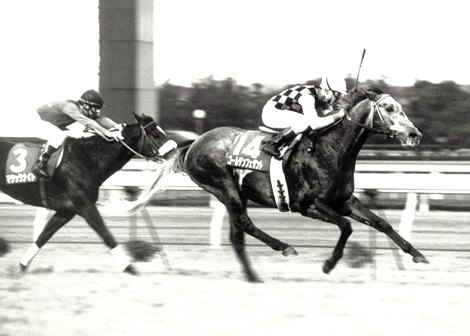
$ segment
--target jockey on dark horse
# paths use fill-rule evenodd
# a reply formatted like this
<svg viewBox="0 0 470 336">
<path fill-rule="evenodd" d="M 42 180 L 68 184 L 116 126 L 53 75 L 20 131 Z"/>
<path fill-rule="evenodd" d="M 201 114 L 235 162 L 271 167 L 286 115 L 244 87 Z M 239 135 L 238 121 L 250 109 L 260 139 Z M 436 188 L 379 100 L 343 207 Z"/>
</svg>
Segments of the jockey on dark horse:
<svg viewBox="0 0 470 336">
<path fill-rule="evenodd" d="M 275 157 L 280 157 L 279 149 L 282 145 L 286 144 L 309 127 L 313 130 L 323 128 L 332 124 L 346 115 L 345 109 L 338 106 L 339 98 L 346 94 L 346 84 L 344 79 L 339 78 L 330 77 L 322 79 L 320 85 L 298 85 L 285 90 L 268 100 L 263 109 L 262 116 L 263 123 L 267 126 L 273 128 L 282 128 L 284 129 L 263 146 L 262 150 L 267 153 Z M 336 110 L 338 112 L 329 113 Z"/>
<path fill-rule="evenodd" d="M 69 100 L 56 102 L 41 106 L 37 111 L 40 117 L 48 126 L 48 130 L 47 143 L 33 171 L 38 177 L 48 177 L 47 168 L 47 163 L 51 155 L 62 143 L 67 135 L 63 131 L 68 131 L 70 126 L 77 123 L 83 125 L 83 130 L 90 129 L 108 138 L 116 140 L 123 140 L 121 133 L 122 127 L 107 117 L 99 116 L 104 104 L 103 96 L 98 92 L 94 90 L 88 90 L 82 94 L 78 101 Z M 50 127 L 50 124 L 51 124 L 57 127 Z"/>
</svg>

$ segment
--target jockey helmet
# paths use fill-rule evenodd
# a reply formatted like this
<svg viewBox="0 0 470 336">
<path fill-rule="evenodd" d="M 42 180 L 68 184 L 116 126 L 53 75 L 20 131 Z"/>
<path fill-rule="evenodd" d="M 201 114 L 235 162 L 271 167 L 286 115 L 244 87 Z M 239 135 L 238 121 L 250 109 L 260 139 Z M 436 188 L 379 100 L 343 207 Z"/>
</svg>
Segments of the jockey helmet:
<svg viewBox="0 0 470 336">
<path fill-rule="evenodd" d="M 103 108 L 104 104 L 104 100 L 102 94 L 94 90 L 86 90 L 81 96 L 79 100 L 80 105 L 81 104 L 87 104 L 91 107 L 94 107 L 99 109 Z"/>
<path fill-rule="evenodd" d="M 321 79 L 320 87 L 325 88 L 326 88 L 342 93 L 346 93 L 346 83 L 344 79 L 344 78 L 332 76 L 328 76 Z"/>
</svg>

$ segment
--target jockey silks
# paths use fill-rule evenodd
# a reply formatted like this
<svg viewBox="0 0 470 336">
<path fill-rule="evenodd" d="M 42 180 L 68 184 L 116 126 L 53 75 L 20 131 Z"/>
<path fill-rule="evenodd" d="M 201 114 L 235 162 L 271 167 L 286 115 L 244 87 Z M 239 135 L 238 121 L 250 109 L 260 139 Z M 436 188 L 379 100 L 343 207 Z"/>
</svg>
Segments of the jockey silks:
<svg viewBox="0 0 470 336">
<path fill-rule="evenodd" d="M 277 95 L 273 97 L 269 100 L 275 102 L 275 108 L 282 110 L 287 110 L 300 113 L 303 113 L 302 108 L 303 107 L 299 104 L 299 100 L 302 95 L 313 95 L 316 99 L 316 93 L 314 85 L 298 85 L 291 88 L 285 90 L 281 92 Z"/>
</svg>

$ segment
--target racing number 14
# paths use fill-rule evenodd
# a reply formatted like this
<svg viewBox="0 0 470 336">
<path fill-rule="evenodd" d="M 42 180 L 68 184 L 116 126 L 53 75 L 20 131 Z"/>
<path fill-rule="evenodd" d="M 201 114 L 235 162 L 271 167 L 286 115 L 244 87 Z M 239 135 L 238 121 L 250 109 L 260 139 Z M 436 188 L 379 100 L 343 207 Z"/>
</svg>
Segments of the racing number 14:
<svg viewBox="0 0 470 336">
<path fill-rule="evenodd" d="M 258 136 L 254 138 L 251 142 L 246 145 L 245 144 L 245 143 L 247 139 L 247 135 L 246 133 L 242 135 L 241 135 L 235 148 L 233 152 L 234 155 L 240 155 L 240 154 L 248 156 L 254 159 L 258 158 L 260 154 L 260 149 L 261 143 L 264 137 L 262 136 Z"/>
</svg>

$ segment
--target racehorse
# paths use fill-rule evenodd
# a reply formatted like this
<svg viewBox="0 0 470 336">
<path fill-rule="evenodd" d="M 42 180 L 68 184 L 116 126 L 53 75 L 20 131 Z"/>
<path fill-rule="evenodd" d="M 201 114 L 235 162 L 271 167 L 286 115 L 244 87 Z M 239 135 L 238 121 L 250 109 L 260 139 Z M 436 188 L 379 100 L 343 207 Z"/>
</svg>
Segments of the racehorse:
<svg viewBox="0 0 470 336">
<path fill-rule="evenodd" d="M 311 132 L 304 135 L 288 156 L 284 154 L 285 165 L 284 172 L 289 191 L 291 211 L 337 225 L 341 232 L 332 254 L 323 264 L 323 271 L 328 274 L 341 258 L 347 241 L 352 232 L 351 223 L 345 216 L 370 226 L 387 235 L 405 252 L 411 255 L 415 263 L 427 263 L 426 258 L 394 230 L 390 224 L 370 211 L 353 195 L 355 165 L 358 154 L 367 138 L 372 134 L 379 133 L 399 140 L 404 147 L 411 147 L 419 144 L 422 134 L 411 122 L 403 111 L 401 105 L 391 96 L 376 88 L 350 91 L 349 113 L 346 118 L 319 133 Z M 135 202 L 131 202 L 128 212 L 143 206 L 152 194 L 161 188 L 160 178 L 178 171 L 184 172 L 203 189 L 216 196 L 227 208 L 230 218 L 230 240 L 248 281 L 255 282 L 261 281 L 251 266 L 245 250 L 245 232 L 286 256 L 298 254 L 293 247 L 270 236 L 255 226 L 247 214 L 247 199 L 265 206 L 276 207 L 269 174 L 264 172 L 249 170 L 242 173 L 228 166 L 226 156 L 235 139 L 246 131 L 238 128 L 222 127 L 206 132 L 187 148 L 176 151 L 176 155 L 165 163 L 153 182 L 148 188 Z"/>
<path fill-rule="evenodd" d="M 99 188 L 104 181 L 121 168 L 135 155 L 157 161 L 162 161 L 167 150 L 174 148 L 175 143 L 167 138 L 166 134 L 161 128 L 151 117 L 144 115 L 140 116 L 134 113 L 137 122 L 123 127 L 122 133 L 124 138 L 121 142 L 110 141 L 97 135 L 86 138 L 69 138 L 65 140 L 62 160 L 50 179 L 40 179 L 36 182 L 17 184 L 7 184 L 5 178 L 7 156 L 10 150 L 15 144 L 0 138 L 0 174 L 5 177 L 0 181 L 0 190 L 6 194 L 24 203 L 36 206 L 45 207 L 55 211 L 42 232 L 20 260 L 20 269 L 25 271 L 33 258 L 53 235 L 76 215 L 80 215 L 100 237 L 111 251 L 121 270 L 131 274 L 137 274 L 135 269 L 105 224 L 95 204 L 99 194 Z M 19 165 L 24 157 L 18 156 Z"/>
</svg>

